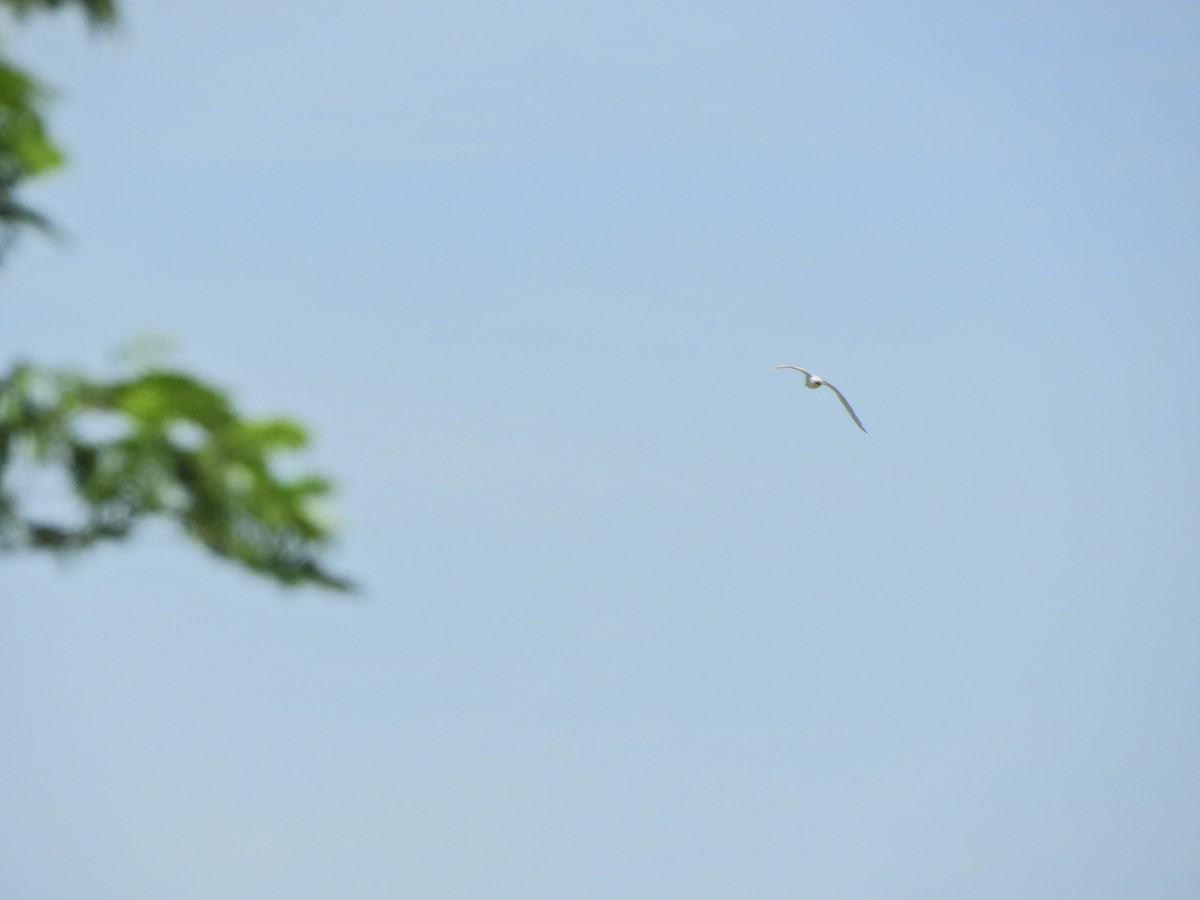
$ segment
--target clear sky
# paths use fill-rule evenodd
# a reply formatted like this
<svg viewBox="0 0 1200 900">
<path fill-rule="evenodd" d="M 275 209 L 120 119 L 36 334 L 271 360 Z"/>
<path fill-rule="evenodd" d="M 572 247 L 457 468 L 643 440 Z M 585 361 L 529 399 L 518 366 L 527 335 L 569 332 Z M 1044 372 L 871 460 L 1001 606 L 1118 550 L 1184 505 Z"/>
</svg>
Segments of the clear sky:
<svg viewBox="0 0 1200 900">
<path fill-rule="evenodd" d="M 344 537 L 333 562 L 367 586 L 359 601 L 282 591 L 209 558 L 163 526 L 64 566 L 36 558 L 0 560 L 0 896 L 33 900 L 444 898 L 515 900 L 818 898 L 1191 898 L 1200 895 L 1200 352 L 1200 8 L 1193 2 L 686 2 L 130 0 L 116 40 L 91 39 L 74 16 L 56 16 L 16 34 L 10 48 L 62 91 L 53 117 L 72 166 L 29 196 L 70 232 L 66 247 L 27 240 L 0 274 L 0 363 L 23 357 L 108 371 L 115 347 L 147 331 L 178 338 L 177 362 L 232 389 L 248 415 L 295 414 L 316 432 L 308 462 L 336 476 Z M 860 433 L 829 391 L 810 391 L 778 362 L 810 367 L 842 388 L 870 432 Z"/>
</svg>

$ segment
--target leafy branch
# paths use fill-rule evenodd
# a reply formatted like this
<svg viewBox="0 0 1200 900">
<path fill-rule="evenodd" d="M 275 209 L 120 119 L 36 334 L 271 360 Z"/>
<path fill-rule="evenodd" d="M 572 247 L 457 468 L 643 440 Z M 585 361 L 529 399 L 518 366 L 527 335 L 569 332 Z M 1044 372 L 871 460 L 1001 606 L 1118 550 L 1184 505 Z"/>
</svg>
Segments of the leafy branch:
<svg viewBox="0 0 1200 900">
<path fill-rule="evenodd" d="M 278 457 L 306 446 L 307 438 L 302 426 L 288 419 L 251 420 L 239 416 L 223 392 L 183 372 L 150 366 L 127 378 L 104 382 L 75 372 L 19 364 L 0 379 L 0 553 L 33 550 L 65 555 L 130 537 L 139 523 L 152 516 L 173 520 L 191 537 L 219 556 L 286 585 L 312 584 L 336 590 L 350 590 L 351 582 L 324 569 L 317 556 L 331 542 L 331 527 L 319 514 L 317 502 L 330 491 L 330 483 L 318 476 L 284 477 L 279 473 Z M 17 196 L 26 181 L 62 166 L 64 155 L 49 134 L 45 112 L 53 91 L 9 58 L 0 39 L 0 262 L 20 232 L 31 230 L 54 231 L 49 221 Z M 81 513 L 54 520 L 30 514 L 16 483 L 30 469 L 60 469 Z M 116 0 L 0 0 L 0 9 L 18 21 L 36 13 L 77 7 L 94 30 L 113 29 L 117 18 Z"/>
<path fill-rule="evenodd" d="M 45 117 L 46 107 L 54 93 L 30 73 L 7 58 L 0 41 L 0 260 L 20 230 L 30 228 L 46 232 L 53 232 L 52 224 L 43 216 L 17 199 L 17 189 L 25 180 L 48 173 L 61 166 L 64 160 L 62 152 L 49 135 Z M 0 0 L 0 9 L 6 8 L 19 20 L 39 11 L 52 12 L 67 6 L 78 6 L 90 25 L 96 30 L 110 30 L 116 25 L 117 15 L 115 0 Z"/>
<path fill-rule="evenodd" d="M 312 475 L 288 478 L 278 475 L 278 455 L 303 448 L 308 441 L 303 427 L 287 418 L 253 420 L 240 417 L 222 392 L 182 372 L 157 368 L 123 379 L 101 382 L 70 371 L 47 371 L 22 363 L 0 381 L 0 551 L 41 550 L 62 555 L 131 536 L 136 525 L 151 515 L 170 519 L 214 553 L 286 585 L 311 584 L 348 591 L 352 583 L 326 570 L 316 558 L 332 539 L 331 527 L 321 517 L 315 503 L 331 489 L 328 480 Z M 61 468 L 83 512 L 82 522 L 45 521 L 25 515 L 9 476 L 32 466 Z"/>
</svg>

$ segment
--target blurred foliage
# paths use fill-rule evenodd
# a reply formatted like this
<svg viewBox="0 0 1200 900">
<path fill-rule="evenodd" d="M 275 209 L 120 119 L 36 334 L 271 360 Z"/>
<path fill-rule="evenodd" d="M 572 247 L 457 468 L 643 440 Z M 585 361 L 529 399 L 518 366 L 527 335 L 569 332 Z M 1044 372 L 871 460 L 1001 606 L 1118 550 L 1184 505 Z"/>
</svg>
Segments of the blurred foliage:
<svg viewBox="0 0 1200 900">
<path fill-rule="evenodd" d="M 71 6 L 80 8 L 91 25 L 98 28 L 111 28 L 116 24 L 117 12 L 115 0 L 0 0 L 0 8 L 8 8 L 16 17 L 21 18 L 37 11 L 53 12 Z"/>
<path fill-rule="evenodd" d="M 317 515 L 313 504 L 331 489 L 327 480 L 314 476 L 284 478 L 276 471 L 278 455 L 305 446 L 305 429 L 288 419 L 254 420 L 239 417 L 224 393 L 184 372 L 144 365 L 136 375 L 113 381 L 96 380 L 71 371 L 55 371 L 21 363 L 0 379 L 0 552 L 41 550 L 63 555 L 129 537 L 138 523 L 151 515 L 168 518 L 217 555 L 284 584 L 312 584 L 336 590 L 350 590 L 351 583 L 325 570 L 316 558 L 331 540 L 331 528 Z M 47 131 L 45 111 L 52 92 L 33 75 L 9 59 L 0 34 L 0 261 L 22 230 L 51 230 L 46 218 L 17 199 L 18 189 L 27 181 L 62 166 L 64 156 Z M 80 510 L 77 521 L 48 521 L 30 514 L 18 495 L 23 473 L 46 468 L 61 470 Z M 112 28 L 117 20 L 116 0 L 0 0 L 0 13 L 7 11 L 15 23 L 35 13 L 77 7 L 94 29 Z"/>
<path fill-rule="evenodd" d="M 16 195 L 19 185 L 29 178 L 51 171 L 61 165 L 63 158 L 61 152 L 47 134 L 42 109 L 49 96 L 49 91 L 29 74 L 9 62 L 0 55 L 0 260 L 22 226 L 47 231 L 50 225 L 44 217 L 19 201 Z"/>
<path fill-rule="evenodd" d="M 22 363 L 0 380 L 0 552 L 34 549 L 66 554 L 129 537 L 138 523 L 151 515 L 170 519 L 214 553 L 284 584 L 309 583 L 343 591 L 352 584 L 322 568 L 317 557 L 331 539 L 331 530 L 314 509 L 314 502 L 330 491 L 330 484 L 320 476 L 281 477 L 277 472 L 277 455 L 306 446 L 304 428 L 288 419 L 250 420 L 237 415 L 224 393 L 182 372 L 158 368 L 113 381 L 96 380 L 71 371 L 47 371 Z M 33 467 L 61 468 L 82 511 L 80 522 L 44 521 L 25 514 L 12 484 Z"/>
<path fill-rule="evenodd" d="M 51 232 L 50 221 L 17 198 L 18 187 L 28 179 L 54 170 L 64 162 L 62 152 L 49 135 L 45 121 L 45 109 L 53 93 L 32 74 L 9 59 L 0 38 L 0 260 L 4 257 L 17 235 L 25 228 Z M 118 20 L 115 0 L 0 0 L 0 10 L 7 10 L 15 21 L 22 20 L 37 12 L 52 12 L 72 6 L 79 8 L 94 29 L 112 29 Z"/>
</svg>

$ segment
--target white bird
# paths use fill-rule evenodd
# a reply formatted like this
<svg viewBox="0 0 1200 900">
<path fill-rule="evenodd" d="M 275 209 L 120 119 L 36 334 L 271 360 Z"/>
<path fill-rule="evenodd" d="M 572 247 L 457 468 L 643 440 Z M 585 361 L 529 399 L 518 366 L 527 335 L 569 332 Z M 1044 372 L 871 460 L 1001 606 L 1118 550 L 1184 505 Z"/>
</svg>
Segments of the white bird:
<svg viewBox="0 0 1200 900">
<path fill-rule="evenodd" d="M 816 389 L 822 386 L 830 388 L 837 396 L 843 406 L 861 430 L 867 431 L 846 399 L 836 387 L 822 378 L 794 365 L 778 365 L 771 367 L 771 370 L 782 369 L 787 369 L 801 372 L 805 377 L 805 386 L 810 389 Z"/>
</svg>

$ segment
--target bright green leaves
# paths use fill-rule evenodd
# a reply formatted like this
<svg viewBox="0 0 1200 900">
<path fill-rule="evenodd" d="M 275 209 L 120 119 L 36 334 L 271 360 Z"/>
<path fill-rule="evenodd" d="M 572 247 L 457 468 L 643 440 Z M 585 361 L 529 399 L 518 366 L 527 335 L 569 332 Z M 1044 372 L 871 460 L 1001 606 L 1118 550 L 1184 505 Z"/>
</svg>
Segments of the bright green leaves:
<svg viewBox="0 0 1200 900">
<path fill-rule="evenodd" d="M 236 419 L 225 398 L 220 392 L 181 373 L 153 370 L 134 380 L 113 384 L 106 392 L 106 405 L 149 428 L 160 429 L 171 420 L 190 421 L 210 431 L 214 431 L 230 426 Z"/>
<path fill-rule="evenodd" d="M 48 231 L 49 225 L 44 217 L 18 201 L 15 190 L 26 179 L 51 171 L 62 163 L 61 152 L 48 136 L 42 114 L 42 107 L 48 98 L 48 91 L 29 75 L 0 57 L 0 255 L 22 225 Z"/>
<path fill-rule="evenodd" d="M 49 98 L 49 91 L 27 73 L 4 61 L 0 61 L 0 159 L 29 176 L 40 174 L 56 167 L 62 163 L 61 153 L 48 137 L 39 107 Z"/>
<path fill-rule="evenodd" d="M 222 392 L 181 372 L 153 369 L 124 380 L 101 382 L 70 372 L 49 372 L 22 365 L 0 380 L 0 552 L 33 549 L 65 553 L 128 537 L 139 522 L 150 515 L 173 519 L 190 536 L 214 553 L 286 585 L 311 583 L 336 590 L 350 590 L 351 583 L 325 570 L 318 558 L 333 538 L 329 523 L 320 516 L 316 502 L 330 491 L 330 482 L 316 475 L 285 477 L 279 473 L 278 454 L 302 449 L 308 440 L 301 425 L 286 419 L 251 420 L 240 417 Z M 28 466 L 61 469 L 83 514 L 66 522 L 25 515 L 11 486 L 13 472 Z"/>
<path fill-rule="evenodd" d="M 64 156 L 47 132 L 44 111 L 51 95 L 49 89 L 26 71 L 8 60 L 0 40 L 0 258 L 22 228 L 32 228 L 44 231 L 52 230 L 46 218 L 20 201 L 17 196 L 18 187 L 28 179 L 48 173 L 62 164 Z M 114 0 L 0 0 L 0 9 L 6 8 L 19 18 L 37 11 L 53 11 L 69 6 L 79 7 L 94 28 L 109 28 L 116 24 L 117 11 Z"/>
<path fill-rule="evenodd" d="M 284 584 L 313 584 L 336 590 L 350 590 L 349 582 L 328 572 L 319 560 L 332 538 L 330 523 L 319 515 L 318 502 L 332 490 L 329 481 L 314 475 L 284 477 L 278 457 L 305 447 L 307 434 L 299 424 L 285 419 L 251 420 L 240 417 L 223 392 L 182 372 L 149 365 L 125 380 L 101 381 L 68 371 L 48 371 L 23 364 L 0 378 L 0 551 L 41 550 L 62 554 L 129 537 L 142 520 L 154 516 L 175 521 L 185 533 L 217 555 Z M 50 229 L 47 220 L 18 200 L 17 192 L 29 180 L 61 166 L 64 157 L 48 133 L 44 112 L 51 92 L 34 77 L 8 60 L 0 39 L 0 258 L 22 228 Z M 112 27 L 117 19 L 116 0 L 0 0 L 0 9 L 18 18 L 75 6 L 95 29 Z M 29 474 L 59 473 L 59 515 L 30 512 Z"/>
</svg>

